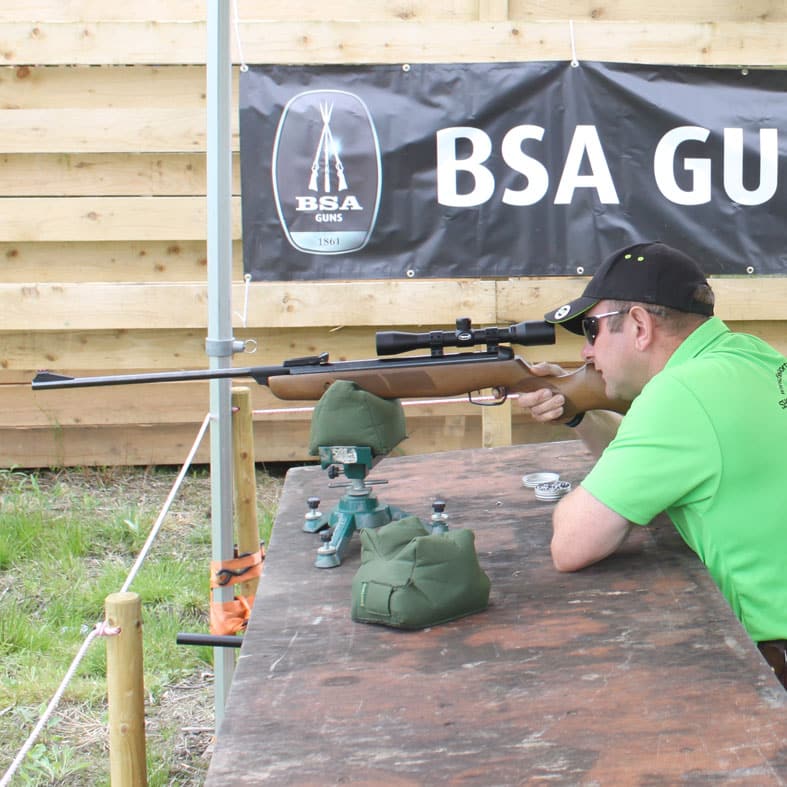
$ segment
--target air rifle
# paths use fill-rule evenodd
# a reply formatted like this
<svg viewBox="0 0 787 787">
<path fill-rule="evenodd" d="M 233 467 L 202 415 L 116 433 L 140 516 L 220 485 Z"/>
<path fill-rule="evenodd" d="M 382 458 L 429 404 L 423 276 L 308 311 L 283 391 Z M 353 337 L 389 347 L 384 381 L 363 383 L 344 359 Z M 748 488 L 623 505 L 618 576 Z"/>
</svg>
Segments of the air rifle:
<svg viewBox="0 0 787 787">
<path fill-rule="evenodd" d="M 367 360 L 330 362 L 327 354 L 289 359 L 279 366 L 239 367 L 88 377 L 71 377 L 41 370 L 32 381 L 32 388 L 37 390 L 229 378 L 253 378 L 258 384 L 266 385 L 277 398 L 284 400 L 318 400 L 335 380 L 349 380 L 368 392 L 384 398 L 440 398 L 466 394 L 471 402 L 481 404 L 472 393 L 491 388 L 495 396 L 494 404 L 502 404 L 510 394 L 532 391 L 546 387 L 565 395 L 564 421 L 585 410 L 604 409 L 625 413 L 630 403 L 607 398 L 602 377 L 591 364 L 562 375 L 543 377 L 532 374 L 528 363 L 514 353 L 509 344 L 528 346 L 555 343 L 554 325 L 540 321 L 525 321 L 506 327 L 473 328 L 469 318 L 459 318 L 454 331 L 434 331 L 423 333 L 384 331 L 376 333 L 376 348 L 379 356 L 389 356 L 427 348 L 429 355 L 375 358 Z M 469 348 L 484 344 L 486 349 L 445 353 L 445 347 Z"/>
</svg>

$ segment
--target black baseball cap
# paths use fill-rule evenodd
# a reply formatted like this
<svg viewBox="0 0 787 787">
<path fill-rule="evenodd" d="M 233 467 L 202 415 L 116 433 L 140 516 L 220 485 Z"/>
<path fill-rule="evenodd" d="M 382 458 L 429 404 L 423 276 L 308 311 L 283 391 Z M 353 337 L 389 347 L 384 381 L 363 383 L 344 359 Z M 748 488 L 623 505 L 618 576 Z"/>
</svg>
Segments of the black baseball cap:
<svg viewBox="0 0 787 787">
<path fill-rule="evenodd" d="M 713 304 L 695 300 L 696 288 L 708 283 L 697 262 L 686 254 L 660 241 L 654 241 L 635 244 L 616 251 L 605 260 L 587 285 L 582 296 L 547 313 L 544 318 L 548 322 L 561 325 L 573 333 L 582 335 L 581 318 L 586 312 L 601 300 L 632 301 L 668 307 L 681 311 L 709 316 L 713 314 Z"/>
</svg>

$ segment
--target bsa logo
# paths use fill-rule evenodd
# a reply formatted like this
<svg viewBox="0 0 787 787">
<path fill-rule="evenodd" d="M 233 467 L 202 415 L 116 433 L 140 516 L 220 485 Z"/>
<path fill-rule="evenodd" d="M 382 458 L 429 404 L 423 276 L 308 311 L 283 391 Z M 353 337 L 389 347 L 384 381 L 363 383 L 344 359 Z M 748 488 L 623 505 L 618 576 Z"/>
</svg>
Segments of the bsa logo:
<svg viewBox="0 0 787 787">
<path fill-rule="evenodd" d="M 316 254 L 340 254 L 358 251 L 367 244 L 376 221 L 381 192 L 381 159 L 378 138 L 370 113 L 362 100 L 352 93 L 336 90 L 315 90 L 297 94 L 285 106 L 276 131 L 272 162 L 273 192 L 280 223 L 291 245 L 301 251 Z"/>
</svg>

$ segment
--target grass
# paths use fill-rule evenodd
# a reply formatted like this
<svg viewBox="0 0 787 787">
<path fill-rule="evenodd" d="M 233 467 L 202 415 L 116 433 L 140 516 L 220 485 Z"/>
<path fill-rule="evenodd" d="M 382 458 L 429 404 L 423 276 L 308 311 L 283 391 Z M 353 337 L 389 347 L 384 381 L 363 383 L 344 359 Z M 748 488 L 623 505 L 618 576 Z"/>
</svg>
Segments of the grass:
<svg viewBox="0 0 787 787">
<path fill-rule="evenodd" d="M 31 472 L 0 470 L 0 774 L 4 773 L 39 719 L 89 632 L 102 619 L 105 597 L 121 588 L 177 475 L 177 468 L 113 468 Z M 189 473 L 147 558 L 130 588 L 142 601 L 148 779 L 149 785 L 201 785 L 208 765 L 213 732 L 212 648 L 177 645 L 177 632 L 208 632 L 210 539 L 210 478 L 204 468 Z M 90 646 L 47 728 L 26 758 L 13 783 L 21 785 L 109 785 L 109 761 L 107 744 L 106 663 L 103 639 L 97 638 Z M 270 474 L 260 469 L 257 474 L 260 537 L 267 541 L 281 487 L 281 472 Z"/>
</svg>

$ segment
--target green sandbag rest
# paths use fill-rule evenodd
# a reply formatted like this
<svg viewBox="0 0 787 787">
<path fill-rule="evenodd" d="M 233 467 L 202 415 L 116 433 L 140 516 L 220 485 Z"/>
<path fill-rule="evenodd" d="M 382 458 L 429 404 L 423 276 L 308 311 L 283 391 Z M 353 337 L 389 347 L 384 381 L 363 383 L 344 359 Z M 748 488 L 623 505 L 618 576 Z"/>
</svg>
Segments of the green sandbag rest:
<svg viewBox="0 0 787 787">
<path fill-rule="evenodd" d="M 359 446 L 369 446 L 375 456 L 387 454 L 406 437 L 404 412 L 399 399 L 385 399 L 360 389 L 356 384 L 349 381 L 340 380 L 332 383 L 316 405 L 310 426 L 309 454 L 313 456 L 318 455 L 320 446 L 346 445 Z"/>
<path fill-rule="evenodd" d="M 418 517 L 410 516 L 381 527 L 361 530 L 361 565 L 353 579 L 351 617 L 358 622 L 375 623 L 403 629 L 418 629 L 446 622 L 487 609 L 491 582 L 479 565 L 474 545 L 474 533 L 467 529 L 450 530 L 444 533 L 430 533 Z"/>
</svg>

